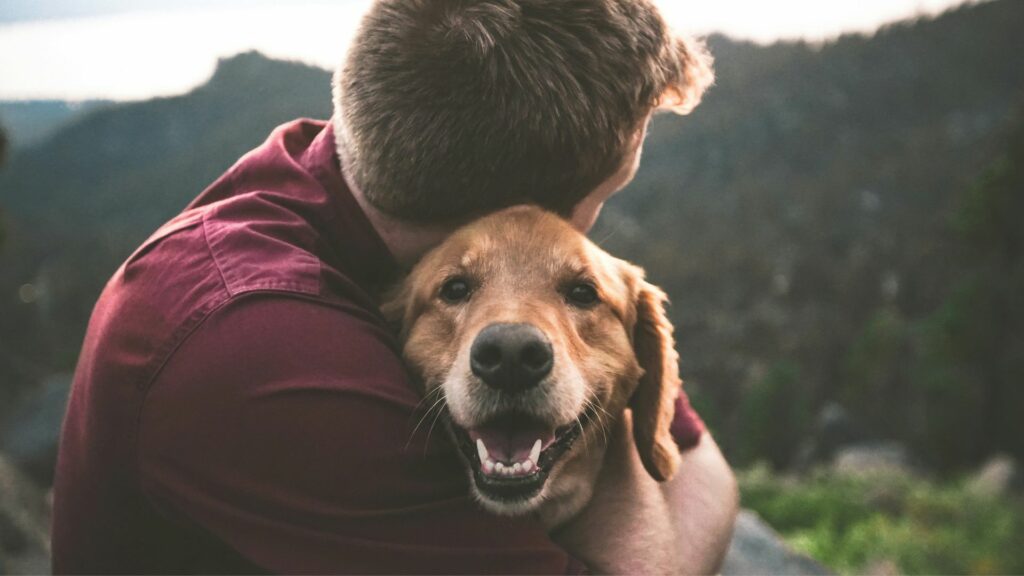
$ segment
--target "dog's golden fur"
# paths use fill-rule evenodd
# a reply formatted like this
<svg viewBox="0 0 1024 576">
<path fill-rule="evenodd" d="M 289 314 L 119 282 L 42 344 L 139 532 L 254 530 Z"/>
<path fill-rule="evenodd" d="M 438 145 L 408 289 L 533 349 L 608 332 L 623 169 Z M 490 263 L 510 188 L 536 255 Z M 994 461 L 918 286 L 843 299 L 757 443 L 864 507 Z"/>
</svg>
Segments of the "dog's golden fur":
<svg viewBox="0 0 1024 576">
<path fill-rule="evenodd" d="M 384 307 L 385 313 L 401 323 L 405 359 L 423 383 L 425 396 L 443 395 L 452 429 L 469 429 L 507 413 L 524 414 L 555 427 L 582 426 L 577 443 L 551 466 L 541 490 L 523 501 L 496 501 L 477 489 L 472 452 L 466 459 L 475 495 L 487 509 L 504 514 L 535 513 L 553 526 L 575 515 L 588 501 L 607 446 L 607 435 L 628 408 L 632 410 L 633 436 L 645 469 L 657 480 L 668 480 L 675 472 L 681 457 L 669 429 L 680 384 L 671 326 L 664 313 L 665 294 L 644 280 L 643 270 L 606 253 L 557 216 L 534 207 L 513 207 L 476 221 L 461 229 L 424 257 Z M 496 323 L 530 324 L 540 330 L 551 343 L 554 364 L 549 376 L 533 390 L 513 397 L 484 385 L 469 367 L 469 348 L 482 329 Z M 471 289 L 466 300 L 454 303 L 441 297 L 442 286 L 453 278 L 463 279 Z M 581 282 L 596 288 L 597 301 L 588 307 L 572 303 L 566 293 Z"/>
</svg>

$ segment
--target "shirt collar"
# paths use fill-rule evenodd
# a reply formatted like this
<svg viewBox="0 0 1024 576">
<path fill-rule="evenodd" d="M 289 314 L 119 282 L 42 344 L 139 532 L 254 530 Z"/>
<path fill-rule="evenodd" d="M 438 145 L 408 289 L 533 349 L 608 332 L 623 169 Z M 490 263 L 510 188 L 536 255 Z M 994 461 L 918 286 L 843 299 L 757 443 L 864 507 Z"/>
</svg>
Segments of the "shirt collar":
<svg viewBox="0 0 1024 576">
<path fill-rule="evenodd" d="M 383 288 L 397 280 L 400 275 L 400 268 L 384 242 L 360 207 L 347 183 L 338 157 L 333 122 L 328 121 L 307 149 L 301 160 L 302 164 L 319 182 L 328 193 L 332 209 L 325 224 L 331 253 L 337 257 L 346 273 L 352 275 L 353 279 L 371 289 Z"/>
</svg>

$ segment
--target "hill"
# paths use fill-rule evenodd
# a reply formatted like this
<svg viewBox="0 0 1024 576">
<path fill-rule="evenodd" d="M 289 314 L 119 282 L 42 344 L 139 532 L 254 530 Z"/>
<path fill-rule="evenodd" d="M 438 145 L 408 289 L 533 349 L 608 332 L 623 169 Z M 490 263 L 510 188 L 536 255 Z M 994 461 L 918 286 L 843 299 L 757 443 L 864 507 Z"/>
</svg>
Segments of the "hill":
<svg viewBox="0 0 1024 576">
<path fill-rule="evenodd" d="M 10 144 L 15 148 L 23 148 L 30 147 L 41 142 L 71 119 L 92 109 L 110 103 L 102 100 L 91 100 L 79 102 L 70 102 L 55 100 L 31 100 L 29 101 L 0 101 L 0 123 L 8 133 Z"/>
<path fill-rule="evenodd" d="M 821 46 L 796 43 L 763 47 L 714 37 L 710 44 L 717 60 L 718 82 L 692 117 L 661 119 L 648 139 L 642 169 L 631 190 L 614 201 L 594 235 L 613 251 L 640 262 L 673 298 L 684 375 L 703 410 L 740 462 L 768 456 L 777 466 L 789 464 L 812 422 L 814 406 L 836 399 L 851 407 L 872 435 L 918 444 L 919 431 L 907 423 L 917 419 L 909 367 L 897 361 L 865 383 L 862 349 L 880 334 L 872 329 L 890 313 L 910 326 L 942 305 L 961 273 L 962 242 L 952 224 L 964 195 L 988 164 L 1002 152 L 1013 117 L 1024 103 L 1024 60 L 1010 55 L 1024 51 L 1024 38 L 1014 31 L 1024 19 L 1024 3 L 1004 1 L 961 8 L 938 18 L 889 26 L 871 37 L 847 36 Z M 968 458 L 980 458 L 998 442 L 989 437 Z M 961 450 L 952 462 L 937 458 L 940 465 L 963 465 L 966 457 Z M 907 351 L 892 351 L 895 358 L 907 358 Z"/>
<path fill-rule="evenodd" d="M 17 390 L 73 366 L 91 308 L 103 284 L 123 258 L 154 229 L 177 212 L 244 153 L 259 144 L 276 125 L 300 116 L 327 117 L 330 113 L 329 72 L 303 64 L 270 60 L 256 53 L 246 53 L 221 61 L 209 81 L 185 95 L 136 103 L 106 106 L 78 117 L 41 144 L 13 152 L 0 176 L 0 207 L 6 216 L 7 240 L 0 257 L 0 317 L 6 318 L 0 327 L 0 407 L 9 406 Z"/>
<path fill-rule="evenodd" d="M 634 184 L 610 205 L 593 236 L 613 252 L 641 263 L 673 298 L 685 379 L 699 407 L 737 461 L 767 457 L 780 466 L 789 464 L 818 404 L 835 399 L 851 406 L 877 435 L 913 441 L 920 431 L 906 424 L 911 379 L 897 361 L 863 389 L 864 353 L 888 316 L 910 326 L 944 306 L 959 273 L 962 242 L 952 224 L 965 192 L 1002 149 L 1014 113 L 1024 101 L 1023 3 L 1004 0 L 963 7 L 934 19 L 889 26 L 870 37 L 848 35 L 826 44 L 782 43 L 765 47 L 714 36 L 710 43 L 717 58 L 718 84 L 692 117 L 658 117 L 647 142 L 643 167 Z M 103 282 L 134 246 L 281 122 L 298 116 L 326 117 L 330 114 L 329 73 L 248 53 L 221 62 L 210 82 L 180 97 L 105 107 L 86 113 L 36 147 L 15 151 L 0 176 L 0 200 L 12 230 L 0 261 L 0 315 L 6 319 L 0 329 L 0 381 L 9 393 L 73 365 L 89 310 Z M 1003 446 L 990 437 L 975 454 L 937 463 L 954 467 Z"/>
</svg>

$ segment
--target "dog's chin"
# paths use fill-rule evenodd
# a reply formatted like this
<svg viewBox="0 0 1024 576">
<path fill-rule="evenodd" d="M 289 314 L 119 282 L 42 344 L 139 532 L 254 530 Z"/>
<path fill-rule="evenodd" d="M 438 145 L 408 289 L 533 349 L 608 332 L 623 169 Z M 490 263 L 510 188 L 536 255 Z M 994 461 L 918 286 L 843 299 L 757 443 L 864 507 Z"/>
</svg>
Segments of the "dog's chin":
<svg viewBox="0 0 1024 576">
<path fill-rule="evenodd" d="M 557 474 L 561 464 L 567 459 L 574 443 L 581 435 L 586 422 L 590 421 L 591 415 L 585 413 L 568 425 L 557 427 L 547 425 L 527 415 L 508 413 L 473 428 L 463 428 L 449 418 L 449 426 L 468 467 L 473 486 L 473 493 L 482 506 L 493 513 L 509 516 L 523 515 L 535 511 L 544 500 L 545 487 L 550 477 Z"/>
</svg>

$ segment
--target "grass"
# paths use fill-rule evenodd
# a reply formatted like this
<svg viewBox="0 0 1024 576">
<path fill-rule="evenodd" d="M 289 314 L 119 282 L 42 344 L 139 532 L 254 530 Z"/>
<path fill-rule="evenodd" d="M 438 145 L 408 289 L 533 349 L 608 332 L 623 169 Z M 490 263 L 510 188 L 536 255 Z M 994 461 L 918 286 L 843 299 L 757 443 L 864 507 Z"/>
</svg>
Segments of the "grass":
<svg viewBox="0 0 1024 576">
<path fill-rule="evenodd" d="M 802 478 L 775 476 L 765 467 L 755 467 L 739 475 L 744 506 L 756 511 L 783 536 L 791 546 L 843 574 L 861 574 L 885 563 L 904 574 L 1024 574 L 1024 502 L 1019 498 L 1000 498 L 973 493 L 958 481 L 939 483 L 892 473 L 856 476 L 843 476 L 827 471 L 819 471 Z"/>
</svg>

